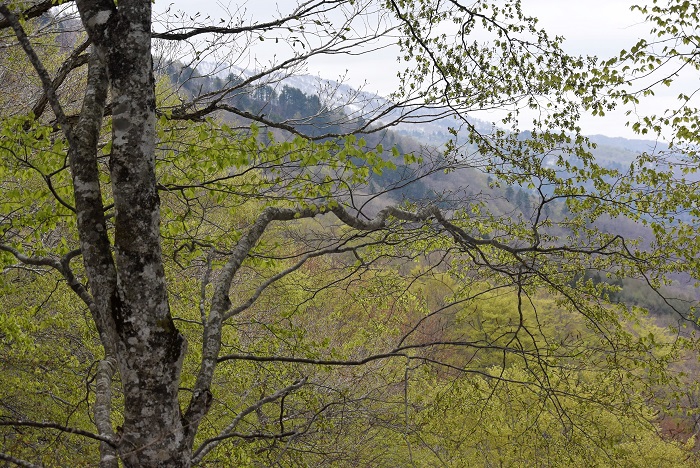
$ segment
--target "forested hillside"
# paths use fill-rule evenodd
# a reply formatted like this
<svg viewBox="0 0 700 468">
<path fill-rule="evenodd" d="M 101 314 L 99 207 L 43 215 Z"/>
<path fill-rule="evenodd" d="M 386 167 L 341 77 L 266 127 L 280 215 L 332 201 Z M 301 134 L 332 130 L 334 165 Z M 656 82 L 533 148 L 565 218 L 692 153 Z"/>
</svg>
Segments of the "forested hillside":
<svg viewBox="0 0 700 468">
<path fill-rule="evenodd" d="M 338 1 L 278 5 L 268 18 L 249 18 L 244 8 L 230 8 L 222 19 L 170 11 L 155 15 L 146 0 L 77 0 L 73 2 L 0 2 L 0 460 L 10 466 L 246 467 L 697 466 L 698 343 L 697 339 L 698 217 L 694 115 L 685 96 L 670 144 L 583 136 L 577 122 L 582 112 L 599 112 L 644 98 L 627 72 L 642 73 L 657 54 L 641 42 L 632 53 L 606 60 L 573 56 L 526 14 L 527 2 Z M 391 101 L 343 89 L 345 102 L 327 99 L 334 91 L 310 94 L 284 82 L 311 58 L 372 54 L 383 39 L 398 43 L 405 69 Z M 650 28 L 689 19 L 691 6 L 672 1 L 649 14 Z M 472 119 L 471 113 L 494 108 L 510 109 L 496 126 Z M 264 65 L 251 59 L 257 47 L 271 47 L 280 54 Z M 665 49 L 667 61 L 700 67 L 677 50 Z M 517 118 L 525 107 L 539 111 L 533 127 Z M 213 50 L 226 55 L 214 72 L 204 60 Z M 653 117 L 636 126 L 641 135 L 660 129 Z"/>
<path fill-rule="evenodd" d="M 370 174 L 370 183 L 360 191 L 365 198 L 376 197 L 379 201 L 373 200 L 373 207 L 410 200 L 426 200 L 449 207 L 456 197 L 469 197 L 473 202 L 485 196 L 488 200 L 489 211 L 500 216 L 517 219 L 520 215 L 532 219 L 538 206 L 538 193 L 526 184 L 504 185 L 496 183 L 495 179 L 477 168 L 466 167 L 450 171 L 450 161 L 440 160 L 440 148 L 450 140 L 449 126 L 452 119 L 432 121 L 428 126 L 401 124 L 396 131 L 392 128 L 359 133 L 370 149 L 380 145 L 396 149 L 399 159 L 394 170 Z M 274 86 L 265 85 L 261 90 L 254 86 L 243 87 L 228 103 L 252 115 L 264 112 L 271 121 L 288 125 L 302 132 L 310 125 L 317 136 L 359 128 L 363 123 L 352 119 L 353 109 L 344 109 L 335 99 L 309 94 L 282 81 Z M 672 319 L 678 312 L 687 315 L 694 300 L 698 299 L 698 291 L 686 275 L 676 276 L 671 286 L 661 295 L 645 283 L 625 278 L 605 278 L 605 272 L 587 271 L 583 275 L 596 283 L 607 282 L 622 288 L 611 295 L 614 300 L 630 306 L 639 306 L 650 311 L 655 318 Z M 608 169 L 624 171 L 643 153 L 668 150 L 668 144 L 652 140 L 616 138 L 595 135 L 590 138 L 589 148 L 597 163 Z M 219 90 L 228 82 L 239 83 L 252 72 L 241 70 L 224 78 L 198 72 L 181 64 L 170 64 L 164 69 L 170 83 L 191 98 L 209 92 Z M 596 224 L 604 231 L 631 239 L 651 239 L 651 229 L 627 217 L 601 218 Z M 339 85 L 334 82 L 325 82 L 317 78 L 306 76 L 298 80 L 305 84 L 308 91 L 338 89 Z M 411 154 L 432 158 L 420 174 L 400 159 Z M 567 212 L 566 204 L 562 202 L 543 207 L 549 218 L 562 218 Z M 229 117 L 229 123 L 250 126 L 249 119 Z M 360 91 L 344 86 L 343 95 L 361 95 Z M 484 129 L 490 128 L 488 123 L 473 119 L 475 126 Z M 270 128 L 281 138 L 290 138 L 290 133 Z M 365 95 L 363 100 L 386 101 L 378 96 L 372 98 Z M 295 76 L 285 80 L 294 84 Z M 522 138 L 526 138 L 530 135 L 526 131 Z M 569 233 L 561 230 L 558 235 Z M 363 165 L 359 158 L 355 163 Z"/>
</svg>

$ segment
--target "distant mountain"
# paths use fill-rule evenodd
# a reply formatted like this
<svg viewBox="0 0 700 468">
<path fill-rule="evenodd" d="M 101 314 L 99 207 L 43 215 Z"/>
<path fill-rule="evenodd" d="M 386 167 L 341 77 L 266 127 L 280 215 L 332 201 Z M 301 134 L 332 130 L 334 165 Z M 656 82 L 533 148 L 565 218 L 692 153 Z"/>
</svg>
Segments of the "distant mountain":
<svg viewBox="0 0 700 468">
<path fill-rule="evenodd" d="M 235 97 L 236 103 L 252 113 L 265 109 L 265 114 L 279 120 L 291 121 L 292 125 L 303 125 L 303 131 L 316 135 L 342 128 L 346 131 L 354 125 L 360 126 L 371 116 L 378 116 L 377 122 L 389 123 L 396 121 L 402 122 L 391 127 L 391 142 L 398 143 L 401 149 L 413 151 L 421 144 L 438 149 L 455 136 L 451 128 L 458 128 L 464 124 L 453 117 L 446 117 L 445 109 L 438 106 L 431 109 L 421 109 L 416 106 L 397 107 L 389 100 L 376 94 L 356 89 L 344 83 L 305 74 L 290 75 L 286 70 L 263 77 L 263 82 L 251 82 L 249 96 L 244 91 Z M 632 139 L 595 135 L 588 137 L 597 147 L 589 149 L 600 165 L 624 171 L 642 152 L 655 152 L 668 150 L 668 144 L 652 140 Z M 240 82 L 254 78 L 257 72 L 238 67 L 202 62 L 186 76 L 196 76 L 195 81 L 199 80 L 198 89 L 210 89 L 232 82 Z M 483 134 L 493 133 L 495 124 L 471 117 L 468 122 Z M 467 132 L 458 132 L 458 137 L 463 141 L 467 141 Z M 304 119 L 315 113 L 323 114 L 324 118 Z M 340 127 L 331 123 L 341 120 L 345 122 Z M 322 130 L 311 127 L 320 124 L 324 125 Z M 523 132 L 522 137 L 526 139 L 529 132 Z M 385 147 L 388 141 L 383 141 Z"/>
<path fill-rule="evenodd" d="M 384 113 L 383 120 L 395 119 L 411 109 L 397 110 L 389 100 L 375 94 L 357 90 L 345 84 L 315 76 L 280 74 L 266 77 L 264 83 L 251 83 L 229 99 L 237 107 L 253 113 L 264 112 L 267 118 L 302 126 L 304 131 L 312 133 L 317 129 L 327 132 L 333 129 L 334 122 L 341 121 L 345 123 L 334 129 L 349 131 L 369 114 Z M 416 200 L 430 200 L 448 210 L 467 202 L 479 200 L 487 204 L 490 214 L 512 219 L 533 219 L 537 198 L 536 193 L 522 186 L 495 185 L 489 175 L 474 169 L 465 168 L 447 172 L 436 170 L 425 176 L 413 177 L 414 166 L 399 165 L 397 171 L 385 171 L 380 175 L 372 174 L 366 192 L 358 193 L 355 201 L 361 205 L 366 202 L 370 211 L 391 202 L 400 203 L 403 199 Z M 385 148 L 396 146 L 401 153 L 420 152 L 422 144 L 437 149 L 454 136 L 449 129 L 461 123 L 452 118 L 437 118 L 419 123 L 402 123 L 382 132 L 365 135 L 369 146 L 381 143 Z M 201 63 L 196 70 L 189 68 L 178 71 L 171 67 L 168 72 L 173 80 L 194 96 L 199 92 L 211 91 L 231 83 L 240 83 L 255 76 L 255 72 L 234 67 L 218 68 L 211 64 Z M 625 170 L 641 153 L 667 150 L 669 146 L 655 141 L 593 135 L 589 139 L 597 145 L 591 151 L 600 165 Z M 654 314 L 672 316 L 673 312 L 668 305 L 654 300 L 657 296 L 644 289 L 645 285 L 628 279 L 616 280 L 624 287 L 616 296 L 615 300 L 648 308 Z M 598 219 L 595 224 L 601 230 L 618 234 L 628 238 L 651 238 L 650 229 L 624 217 Z M 549 204 L 544 214 L 554 220 L 565 216 L 566 208 L 562 202 Z M 494 124 L 474 119 L 469 122 L 486 135 L 494 130 Z M 696 291 L 679 283 L 675 288 L 683 295 L 697 295 Z M 584 272 L 592 281 L 606 281 L 599 272 Z M 527 138 L 528 132 L 522 132 L 521 138 Z M 567 234 L 553 230 L 551 234 Z M 437 116 L 441 109 L 434 109 Z"/>
<path fill-rule="evenodd" d="M 601 146 L 620 148 L 638 153 L 658 151 L 667 149 L 668 145 L 662 142 L 653 140 L 633 139 L 628 139 L 620 137 L 610 137 L 601 135 L 588 136 L 591 141 Z"/>
<path fill-rule="evenodd" d="M 307 74 L 298 74 L 290 75 L 284 71 L 265 77 L 265 84 L 277 93 L 281 92 L 285 86 L 298 89 L 307 96 L 317 96 L 321 104 L 331 110 L 342 110 L 350 118 L 360 118 L 379 113 L 386 113 L 379 121 L 389 122 L 416 111 L 416 107 L 400 109 L 392 109 L 393 103 L 382 96 L 351 87 L 347 84 Z M 638 153 L 664 150 L 668 148 L 666 144 L 652 140 L 630 139 L 600 135 L 593 135 L 588 138 L 599 146 L 593 152 L 603 163 L 618 164 L 629 164 Z M 431 113 L 437 117 L 443 112 L 438 108 L 423 113 L 420 124 L 411 123 L 410 116 L 407 122 L 396 125 L 393 129 L 401 135 L 412 137 L 424 144 L 439 147 L 453 136 L 449 128 L 459 127 L 461 123 L 452 117 L 446 117 L 431 119 L 427 118 Z M 254 76 L 256 72 L 238 67 L 201 61 L 197 66 L 197 72 L 203 76 L 211 76 L 223 79 L 232 76 L 243 80 Z M 493 123 L 470 117 L 470 123 L 481 132 L 487 134 L 493 131 L 494 127 Z"/>
<path fill-rule="evenodd" d="M 336 131 L 349 131 L 360 126 L 369 115 L 381 115 L 380 121 L 387 123 L 408 116 L 408 121 L 392 126 L 390 130 L 365 137 L 370 146 L 380 143 L 385 147 L 396 145 L 401 153 L 420 151 L 421 145 L 438 149 L 455 136 L 450 129 L 463 123 L 452 117 L 441 117 L 446 114 L 442 108 L 429 109 L 419 118 L 411 112 L 418 112 L 417 107 L 399 108 L 382 96 L 355 89 L 346 84 L 312 75 L 291 75 L 285 71 L 265 76 L 262 82 L 252 81 L 249 86 L 230 99 L 235 106 L 253 113 L 262 112 L 269 118 L 296 126 L 308 134 L 319 135 Z M 589 138 L 597 146 L 590 149 L 598 163 L 606 167 L 625 171 L 640 153 L 667 149 L 667 145 L 651 140 L 637 140 L 594 135 Z M 419 198 L 435 196 L 455 190 L 464 185 L 464 180 L 469 180 L 474 193 L 488 193 L 495 198 L 506 198 L 502 192 L 489 190 L 486 175 L 480 174 L 467 175 L 460 170 L 448 175 L 440 171 L 396 193 L 397 197 L 411 195 Z M 189 74 L 206 83 L 213 80 L 218 84 L 205 84 L 204 90 L 232 82 L 243 82 L 256 76 L 256 72 L 237 67 L 202 62 Z M 469 123 L 484 134 L 493 133 L 495 124 L 472 118 Z M 512 210 L 514 200 L 510 200 L 498 211 L 507 212 Z M 513 186 L 514 193 L 529 192 L 524 187 Z M 391 176 L 385 175 L 384 180 L 378 183 L 387 183 Z M 467 140 L 466 132 L 462 134 L 458 133 L 463 141 Z M 523 132 L 521 137 L 527 139 L 529 132 Z"/>
<path fill-rule="evenodd" d="M 392 103 L 379 95 L 358 90 L 346 84 L 306 74 L 300 74 L 290 75 L 286 72 L 278 72 L 267 75 L 260 84 L 267 86 L 277 93 L 281 93 L 285 86 L 297 89 L 308 96 L 317 96 L 321 103 L 330 110 L 343 109 L 348 117 L 357 118 L 382 111 L 391 107 Z M 245 80 L 255 76 L 257 72 L 234 66 L 225 66 L 208 62 L 201 62 L 197 67 L 197 72 L 203 76 L 211 76 L 223 79 L 233 76 L 238 79 Z"/>
</svg>

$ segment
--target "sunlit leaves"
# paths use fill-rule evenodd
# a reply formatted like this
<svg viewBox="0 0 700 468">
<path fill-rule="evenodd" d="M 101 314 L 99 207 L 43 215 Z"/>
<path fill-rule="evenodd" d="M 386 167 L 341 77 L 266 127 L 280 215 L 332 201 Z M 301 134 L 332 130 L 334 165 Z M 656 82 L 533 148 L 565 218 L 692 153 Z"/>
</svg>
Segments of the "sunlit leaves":
<svg viewBox="0 0 700 468">
<path fill-rule="evenodd" d="M 63 139 L 53 134 L 50 127 L 34 122 L 31 117 L 27 118 L 6 118 L 0 126 L 0 173 L 3 177 L 2 186 L 3 197 L 0 201 L 0 235 L 7 239 L 24 239 L 33 243 L 37 252 L 43 252 L 46 246 L 57 248 L 57 252 L 65 253 L 76 245 L 70 243 L 66 244 L 60 233 L 62 229 L 70 229 L 74 226 L 73 213 L 73 201 L 71 177 L 67 167 L 66 153 L 67 145 Z M 54 241 L 48 241 L 48 237 L 53 237 Z"/>
<path fill-rule="evenodd" d="M 415 437 L 423 442 L 421 456 L 428 460 L 439 460 L 444 466 L 458 466 L 461 460 L 477 458 L 495 464 L 511 465 L 538 463 L 548 466 L 582 466 L 616 464 L 661 464 L 665 466 L 687 466 L 685 460 L 693 441 L 688 446 L 660 440 L 655 428 L 630 416 L 635 413 L 648 416 L 651 412 L 637 396 L 627 395 L 629 401 L 623 413 L 618 413 L 621 408 L 603 403 L 601 399 L 625 390 L 618 383 L 592 372 L 559 369 L 550 376 L 562 393 L 543 391 L 540 387 L 542 382 L 519 366 L 506 369 L 494 367 L 480 376 L 470 376 L 441 387 L 436 385 L 425 409 L 417 415 L 421 423 Z M 472 411 L 474 407 L 482 408 L 478 412 Z M 603 404 L 591 404 L 592 400 Z"/>
<path fill-rule="evenodd" d="M 70 291 L 64 288 L 57 276 L 48 271 L 30 272 L 17 267 L 5 269 L 0 277 L 0 306 L 4 312 L 0 317 L 0 420 L 61 421 L 88 431 L 93 427 L 89 414 L 89 409 L 94 400 L 94 389 L 91 374 L 92 363 L 102 355 L 95 332 L 81 307 L 75 301 Z M 42 460 L 47 466 L 66 461 L 89 464 L 98 445 L 80 437 L 62 436 L 60 445 L 55 444 L 56 437 L 41 437 L 32 429 L 9 431 L 3 428 L 3 451 L 21 457 Z"/>
</svg>

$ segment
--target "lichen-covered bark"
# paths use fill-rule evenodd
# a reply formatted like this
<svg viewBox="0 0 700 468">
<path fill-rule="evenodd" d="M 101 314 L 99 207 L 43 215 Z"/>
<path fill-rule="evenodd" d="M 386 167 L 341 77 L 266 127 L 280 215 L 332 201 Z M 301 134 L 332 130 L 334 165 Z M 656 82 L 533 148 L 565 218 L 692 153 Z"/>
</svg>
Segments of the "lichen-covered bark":
<svg viewBox="0 0 700 468">
<path fill-rule="evenodd" d="M 209 408 L 211 401 L 210 389 L 221 347 L 221 332 L 226 313 L 231 306 L 229 294 L 233 278 L 245 259 L 258 242 L 271 222 L 276 221 L 283 221 L 316 216 L 321 212 L 315 207 L 300 209 L 292 209 L 268 207 L 258 217 L 246 234 L 240 239 L 226 264 L 220 272 L 212 299 L 209 315 L 206 319 L 202 347 L 202 356 L 200 367 L 191 401 L 185 416 L 189 444 L 192 445 L 199 424 Z"/>
<path fill-rule="evenodd" d="M 100 186 L 97 158 L 97 147 L 107 95 L 108 82 L 105 64 L 93 50 L 89 64 L 87 85 L 80 117 L 73 131 L 73 136 L 69 152 L 69 159 L 73 179 L 75 203 L 82 256 L 90 282 L 91 291 L 95 305 L 93 313 L 107 356 L 115 356 L 117 341 L 112 317 L 113 303 L 116 292 L 116 272 L 112 256 Z"/>
<path fill-rule="evenodd" d="M 97 368 L 97 374 L 95 378 L 96 391 L 96 398 L 93 411 L 95 419 L 95 423 L 101 435 L 107 435 L 114 440 L 114 432 L 111 424 L 112 396 L 111 388 L 112 380 L 116 370 L 115 358 L 111 357 L 99 362 Z M 100 445 L 100 468 L 118 468 L 119 465 L 116 450 L 111 446 L 103 442 Z"/>
<path fill-rule="evenodd" d="M 116 337 L 115 355 L 124 393 L 124 419 L 119 441 L 119 454 L 126 466 L 189 466 L 190 462 L 178 399 L 180 373 L 185 347 L 184 340 L 174 325 L 169 308 L 159 235 L 159 204 L 155 176 L 155 96 L 150 43 L 151 19 L 151 4 L 149 0 L 122 0 L 117 7 L 109 1 L 78 1 L 81 17 L 99 56 L 104 62 L 112 100 L 112 149 L 110 164 L 115 215 L 114 256 L 115 278 L 113 290 L 93 291 L 96 296 L 109 303 L 110 315 Z M 77 181 L 76 192 L 91 193 L 99 187 L 90 182 Z M 98 279 L 107 277 L 107 273 L 96 273 Z M 105 260 L 108 253 L 99 252 Z"/>
<path fill-rule="evenodd" d="M 117 341 L 113 317 L 113 310 L 117 282 L 102 200 L 97 162 L 97 148 L 107 96 L 108 78 L 105 63 L 94 50 L 90 54 L 88 74 L 83 103 L 78 121 L 73 126 L 68 120 L 58 99 L 55 86 L 32 47 L 17 17 L 4 5 L 0 5 L 0 12 L 15 31 L 16 36 L 41 79 L 44 89 L 44 99 L 50 104 L 69 144 L 68 155 L 74 187 L 75 208 L 80 239 L 80 250 L 90 282 L 91 295 L 74 276 L 69 264 L 72 254 L 67 255 L 60 261 L 51 260 L 49 264 L 63 275 L 70 286 L 89 307 L 106 353 L 106 362 L 110 362 L 116 357 Z M 100 436 L 113 442 L 115 436 L 110 419 L 111 395 L 110 389 L 112 372 L 100 372 L 95 409 L 95 420 Z M 102 442 L 100 446 L 101 456 L 101 466 L 110 467 L 117 465 L 113 444 Z M 26 258 L 29 263 L 40 262 L 44 265 L 47 260 Z M 19 252 L 9 249 L 13 254 L 22 256 Z M 34 111 L 40 112 L 35 105 Z"/>
</svg>

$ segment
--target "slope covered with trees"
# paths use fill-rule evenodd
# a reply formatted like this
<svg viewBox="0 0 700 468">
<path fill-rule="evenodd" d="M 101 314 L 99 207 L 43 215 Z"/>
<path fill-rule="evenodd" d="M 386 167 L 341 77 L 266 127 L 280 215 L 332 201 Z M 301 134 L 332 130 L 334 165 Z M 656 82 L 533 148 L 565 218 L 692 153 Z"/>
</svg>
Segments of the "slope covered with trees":
<svg viewBox="0 0 700 468">
<path fill-rule="evenodd" d="M 639 310 L 615 300 L 617 278 L 642 281 L 659 293 L 669 273 L 695 274 L 696 239 L 690 230 L 696 216 L 682 179 L 663 197 L 660 190 L 677 172 L 647 166 L 648 154 L 633 160 L 629 169 L 598 165 L 575 122 L 585 107 L 601 113 L 627 83 L 594 61 L 566 54 L 560 38 L 548 36 L 517 2 L 314 1 L 282 6 L 268 18 L 248 18 L 241 9 L 219 22 L 176 14 L 154 20 L 149 0 L 78 0 L 55 7 L 52 2 L 1 3 L 3 96 L 13 93 L 15 105 L 0 106 L 0 251 L 3 266 L 1 308 L 0 460 L 19 465 L 182 466 L 463 466 L 477 459 L 479 464 L 567 466 L 643 465 L 694 466 L 693 439 L 674 441 L 660 437 L 658 411 L 679 405 L 681 417 L 694 410 L 694 319 L 683 310 L 673 330 L 660 329 Z M 363 117 L 325 109 L 320 102 L 286 87 L 275 97 L 270 85 L 314 56 L 367 53 L 383 40 L 398 40 L 406 68 L 390 107 L 367 108 Z M 515 215 L 503 217 L 503 203 L 486 191 L 452 190 L 437 198 L 406 192 L 405 199 L 374 197 L 368 187 L 383 176 L 384 191 L 443 172 L 482 173 L 490 185 L 523 189 Z M 211 87 L 197 86 L 193 73 L 175 76 L 166 69 L 186 54 L 194 63 L 211 50 L 227 50 L 227 63 L 250 60 L 260 43 L 279 45 L 279 55 L 263 69 L 242 77 L 231 76 Z M 419 123 L 450 114 L 464 130 L 438 151 L 403 152 L 380 135 L 399 122 Z M 618 216 L 648 226 L 655 237 L 642 242 L 596 224 Z M 488 133 L 468 119 L 469 112 L 495 108 L 508 110 L 500 126 Z M 528 138 L 522 138 L 519 115 L 523 105 L 540 111 Z"/>
</svg>

